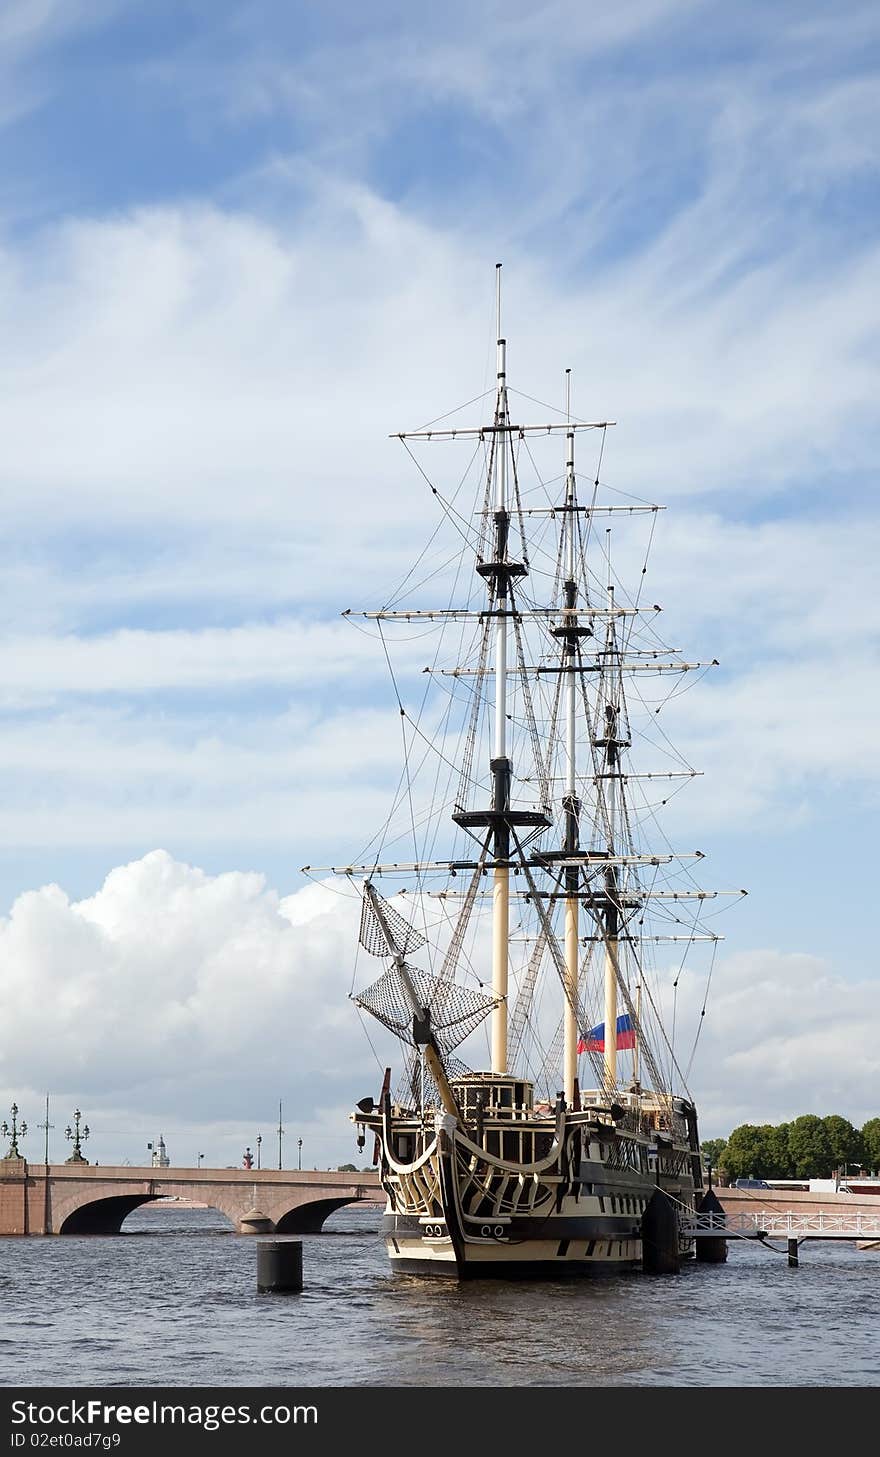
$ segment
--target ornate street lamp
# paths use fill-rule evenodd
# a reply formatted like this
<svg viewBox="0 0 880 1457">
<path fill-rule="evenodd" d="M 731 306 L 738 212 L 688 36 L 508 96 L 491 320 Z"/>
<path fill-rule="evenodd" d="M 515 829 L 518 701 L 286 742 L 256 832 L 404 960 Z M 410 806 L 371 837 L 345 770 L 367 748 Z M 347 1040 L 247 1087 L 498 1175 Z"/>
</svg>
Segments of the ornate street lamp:
<svg viewBox="0 0 880 1457">
<path fill-rule="evenodd" d="M 262 1135 L 258 1134 L 256 1138 L 257 1158 L 257 1169 L 259 1170 L 261 1166 L 261 1151 Z"/>
<path fill-rule="evenodd" d="M 298 1169 L 301 1170 L 301 1156 L 303 1140 L 300 1136 L 297 1141 L 298 1147 Z"/>
<path fill-rule="evenodd" d="M 27 1132 L 27 1125 L 25 1121 L 18 1122 L 18 1116 L 19 1110 L 17 1104 L 13 1103 L 10 1110 L 12 1118 L 11 1128 L 5 1120 L 0 1125 L 0 1133 L 5 1138 L 10 1137 L 10 1146 L 5 1157 L 11 1159 L 22 1158 L 17 1141 L 19 1135 L 24 1136 Z"/>
<path fill-rule="evenodd" d="M 74 1129 L 69 1124 L 65 1131 L 65 1138 L 73 1141 L 73 1152 L 66 1162 L 87 1164 L 88 1162 L 82 1153 L 81 1144 L 89 1139 L 90 1131 L 87 1124 L 80 1127 L 82 1116 L 80 1110 L 76 1109 L 74 1115 Z"/>
<path fill-rule="evenodd" d="M 45 1131 L 44 1161 L 48 1177 L 49 1155 L 49 1131 L 55 1127 L 49 1120 L 49 1109 L 50 1095 L 46 1094 L 46 1111 L 44 1121 L 38 1124 L 37 1127 Z"/>
<path fill-rule="evenodd" d="M 202 1162 L 205 1156 L 204 1152 L 199 1152 L 197 1158 L 197 1166 L 200 1170 Z"/>
</svg>

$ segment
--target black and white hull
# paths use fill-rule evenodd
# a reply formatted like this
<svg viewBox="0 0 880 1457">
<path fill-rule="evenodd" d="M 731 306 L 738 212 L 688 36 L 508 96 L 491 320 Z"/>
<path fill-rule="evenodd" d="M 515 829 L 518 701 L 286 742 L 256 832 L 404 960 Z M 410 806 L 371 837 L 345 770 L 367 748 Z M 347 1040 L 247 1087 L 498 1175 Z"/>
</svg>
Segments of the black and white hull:
<svg viewBox="0 0 880 1457">
<path fill-rule="evenodd" d="M 596 1110 L 568 1111 L 562 1107 L 543 1115 L 527 1107 L 511 1108 L 507 1117 L 481 1118 L 479 1128 L 461 1126 L 456 1118 L 440 1113 L 429 1120 L 389 1108 L 366 1119 L 379 1141 L 381 1179 L 388 1198 L 382 1228 L 391 1264 L 400 1272 L 447 1275 L 461 1279 L 499 1276 L 519 1278 L 602 1274 L 641 1269 L 645 1262 L 644 1233 L 658 1195 L 667 1205 L 667 1264 L 691 1253 L 678 1237 L 678 1213 L 692 1211 L 701 1189 L 694 1110 L 675 1111 L 669 1121 L 680 1126 L 665 1132 L 650 1126 L 657 1113 L 634 1106 L 598 1116 Z M 465 1107 L 468 1089 L 453 1085 Z"/>
</svg>

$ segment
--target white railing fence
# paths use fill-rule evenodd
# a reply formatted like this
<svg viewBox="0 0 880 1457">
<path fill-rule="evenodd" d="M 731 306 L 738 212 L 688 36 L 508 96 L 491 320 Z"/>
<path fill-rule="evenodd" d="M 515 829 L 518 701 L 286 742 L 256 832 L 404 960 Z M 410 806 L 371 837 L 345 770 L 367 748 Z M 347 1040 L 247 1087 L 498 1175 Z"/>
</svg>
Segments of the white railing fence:
<svg viewBox="0 0 880 1457">
<path fill-rule="evenodd" d="M 760 1234 L 775 1237 L 820 1235 L 827 1238 L 880 1238 L 880 1214 L 867 1214 L 859 1212 L 833 1214 L 825 1212 L 811 1214 L 761 1209 L 745 1214 L 727 1215 L 720 1213 L 707 1213 L 681 1219 L 681 1232 L 688 1236 L 717 1236 L 726 1233 L 736 1236 L 755 1237 Z"/>
</svg>

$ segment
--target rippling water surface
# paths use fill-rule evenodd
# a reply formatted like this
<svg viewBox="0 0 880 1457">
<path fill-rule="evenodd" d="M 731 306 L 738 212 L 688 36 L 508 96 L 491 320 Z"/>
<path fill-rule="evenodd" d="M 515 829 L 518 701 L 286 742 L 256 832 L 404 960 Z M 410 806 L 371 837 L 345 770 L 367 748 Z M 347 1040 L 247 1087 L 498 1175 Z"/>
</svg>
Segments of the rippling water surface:
<svg viewBox="0 0 880 1457">
<path fill-rule="evenodd" d="M 590 1282 L 472 1283 L 465 1285 L 392 1274 L 378 1235 L 380 1213 L 374 1208 L 348 1209 L 335 1215 L 322 1236 L 303 1236 L 304 1291 L 296 1296 L 256 1294 L 256 1240 L 235 1236 L 212 1210 L 146 1208 L 129 1216 L 121 1236 L 0 1239 L 0 1368 L 4 1385 L 306 1386 L 525 1385 L 874 1386 L 880 1384 L 876 1351 L 880 1254 L 828 1243 L 805 1243 L 799 1269 L 789 1270 L 786 1257 L 753 1244 L 733 1243 L 726 1266 L 688 1265 L 678 1277 L 649 1278 L 636 1274 Z"/>
</svg>

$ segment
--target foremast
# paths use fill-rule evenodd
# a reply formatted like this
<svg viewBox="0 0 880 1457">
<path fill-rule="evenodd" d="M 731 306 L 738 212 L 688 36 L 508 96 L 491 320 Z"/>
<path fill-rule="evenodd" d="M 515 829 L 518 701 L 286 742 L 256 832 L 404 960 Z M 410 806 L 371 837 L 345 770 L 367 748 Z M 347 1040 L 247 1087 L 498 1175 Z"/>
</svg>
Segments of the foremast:
<svg viewBox="0 0 880 1457">
<path fill-rule="evenodd" d="M 491 1016 L 491 1073 L 502 1076 L 508 1072 L 508 1005 L 510 941 L 510 869 L 512 849 L 519 853 L 519 843 L 512 845 L 518 827 L 532 831 L 550 826 L 550 817 L 544 812 L 517 810 L 511 806 L 512 765 L 507 742 L 508 700 L 508 649 L 511 622 L 517 617 L 513 583 L 529 574 L 527 562 L 512 560 L 509 553 L 511 514 L 508 487 L 508 460 L 513 432 L 523 428 L 511 426 L 508 403 L 505 339 L 501 335 L 501 264 L 496 265 L 497 383 L 488 487 L 492 490 L 492 557 L 477 562 L 476 572 L 485 580 L 487 591 L 487 619 L 495 621 L 494 656 L 495 699 L 492 750 L 490 761 L 491 807 L 486 811 L 457 811 L 452 818 L 462 827 L 487 831 L 486 850 L 493 868 L 492 995 L 495 1003 Z"/>
</svg>

